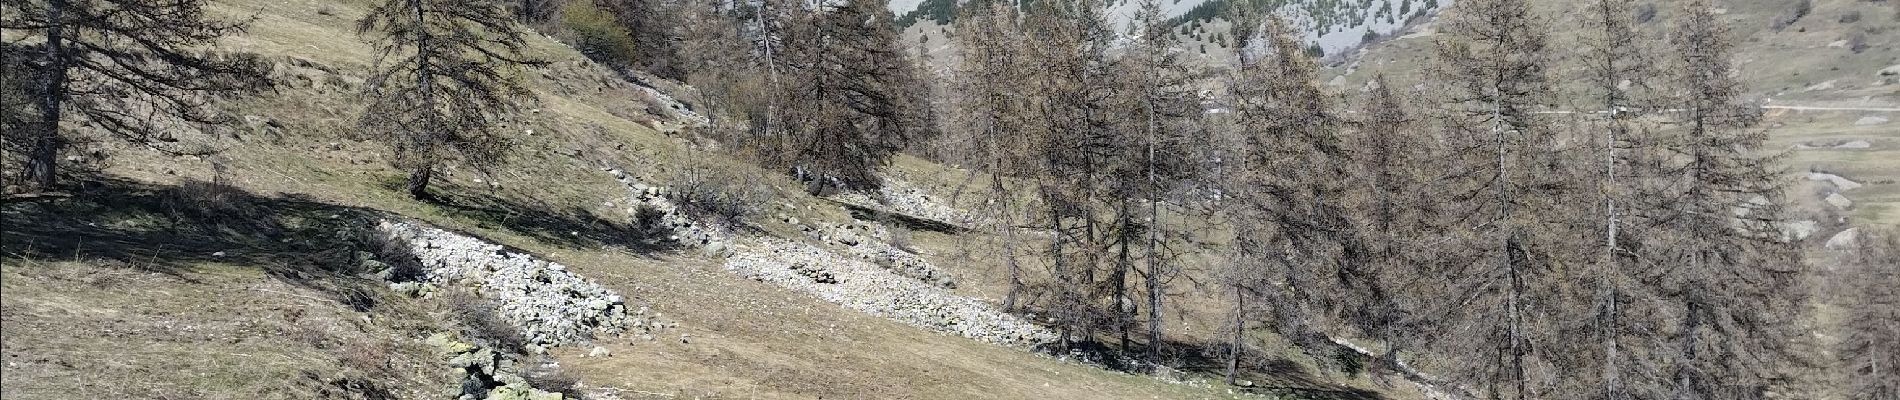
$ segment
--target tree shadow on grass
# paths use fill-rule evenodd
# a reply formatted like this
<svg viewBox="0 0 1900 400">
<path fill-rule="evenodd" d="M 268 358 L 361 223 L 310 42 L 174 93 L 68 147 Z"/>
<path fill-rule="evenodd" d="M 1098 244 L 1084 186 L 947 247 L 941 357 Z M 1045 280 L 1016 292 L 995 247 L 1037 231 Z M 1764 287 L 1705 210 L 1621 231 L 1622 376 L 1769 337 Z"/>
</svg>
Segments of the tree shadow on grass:
<svg viewBox="0 0 1900 400">
<path fill-rule="evenodd" d="M 619 222 L 598 218 L 586 210 L 575 207 L 560 208 L 549 204 L 525 204 L 493 195 L 470 193 L 439 194 L 431 203 L 449 215 L 476 221 L 482 227 L 508 230 L 532 237 L 541 242 L 572 249 L 597 249 L 609 246 L 618 246 L 637 254 L 647 254 L 677 249 L 664 241 L 671 233 L 662 228 L 637 226 L 631 222 Z"/>
<path fill-rule="evenodd" d="M 1375 392 L 1334 383 L 1321 376 L 1319 372 L 1287 358 L 1275 356 L 1264 356 L 1257 350 L 1250 350 L 1248 355 L 1243 357 L 1236 374 L 1236 379 L 1250 382 L 1251 386 L 1235 387 L 1236 391 L 1259 394 L 1275 395 L 1287 398 L 1338 400 L 1385 400 L 1384 396 Z M 1225 346 L 1169 341 L 1162 346 L 1170 364 L 1187 373 L 1208 376 L 1225 376 L 1227 366 Z"/>
<path fill-rule="evenodd" d="M 189 282 L 192 267 L 212 263 L 258 268 L 273 278 L 332 295 L 335 300 L 363 311 L 375 306 L 379 282 L 361 277 L 384 265 L 362 262 L 367 255 L 400 267 L 405 258 L 373 232 L 376 222 L 394 215 L 378 210 L 334 205 L 294 195 L 278 197 L 259 196 L 225 185 L 193 180 L 172 187 L 109 179 L 78 184 L 71 196 L 8 200 L 0 208 L 0 258 L 45 261 L 81 261 L 161 273 Z M 483 196 L 457 196 L 438 204 L 451 213 L 560 245 L 579 248 L 622 245 L 641 254 L 659 248 L 646 244 L 652 234 L 600 220 L 572 217 L 586 214 L 578 210 L 555 212 Z"/>
<path fill-rule="evenodd" d="M 0 218 L 6 227 L 0 231 L 0 251 L 5 257 L 44 261 L 80 261 L 140 269 L 191 281 L 186 272 L 200 264 L 217 263 L 254 267 L 279 280 L 335 296 L 335 300 L 363 311 L 375 306 L 376 296 L 366 280 L 352 277 L 360 273 L 357 252 L 372 250 L 365 228 L 383 214 L 374 211 L 338 206 L 295 197 L 265 198 L 222 185 L 193 180 L 177 186 L 160 186 L 117 180 L 85 182 L 69 197 L 12 201 L 0 206 Z"/>
</svg>

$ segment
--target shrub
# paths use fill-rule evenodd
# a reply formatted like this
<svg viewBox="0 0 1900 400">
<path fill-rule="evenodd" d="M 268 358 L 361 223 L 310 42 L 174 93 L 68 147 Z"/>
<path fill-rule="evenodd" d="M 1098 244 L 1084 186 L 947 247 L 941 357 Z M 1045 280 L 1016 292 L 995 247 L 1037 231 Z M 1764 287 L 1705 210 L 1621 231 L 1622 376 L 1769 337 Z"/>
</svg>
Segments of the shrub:
<svg viewBox="0 0 1900 400">
<path fill-rule="evenodd" d="M 254 214 L 249 194 L 218 179 L 210 182 L 192 179 L 169 189 L 162 198 L 169 209 L 175 216 L 201 220 L 222 220 L 226 218 L 242 219 Z"/>
<path fill-rule="evenodd" d="M 1778 31 L 1782 30 L 1795 23 L 1809 14 L 1812 10 L 1812 0 L 1796 0 L 1791 9 L 1776 17 L 1771 22 L 1771 26 L 1774 30 Z"/>
<path fill-rule="evenodd" d="M 566 4 L 562 9 L 562 15 L 568 38 L 575 48 L 589 58 L 607 64 L 623 66 L 633 62 L 635 55 L 635 42 L 631 33 L 618 24 L 614 16 L 591 1 L 575 1 Z"/>
<path fill-rule="evenodd" d="M 918 253 L 913 244 L 912 233 L 910 229 L 894 224 L 885 224 L 889 229 L 889 244 L 894 247 L 901 250 L 912 253 Z"/>
<path fill-rule="evenodd" d="M 1645 3 L 1638 5 L 1634 11 L 1634 21 L 1638 24 L 1646 24 L 1654 20 L 1657 14 L 1657 6 L 1653 3 Z"/>
<path fill-rule="evenodd" d="M 463 337 L 484 346 L 508 353 L 525 354 L 527 340 L 518 329 L 501 318 L 496 312 L 496 307 L 493 303 L 467 291 L 459 290 L 451 290 L 446 292 L 443 298 L 454 322 L 458 325 Z"/>
<path fill-rule="evenodd" d="M 1839 22 L 1845 24 L 1855 23 L 1861 20 L 1862 14 L 1858 11 L 1849 11 L 1842 14 L 1839 18 Z"/>
<path fill-rule="evenodd" d="M 532 25 L 540 25 L 546 23 L 554 17 L 557 10 L 564 10 L 564 0 L 515 0 L 511 9 L 522 22 Z"/>
<path fill-rule="evenodd" d="M 1856 33 L 1847 39 L 1847 48 L 1854 53 L 1857 54 L 1864 52 L 1871 47 L 1867 44 L 1866 35 L 1863 33 Z"/>
<path fill-rule="evenodd" d="M 585 394 L 580 389 L 578 379 L 559 367 L 559 364 L 545 356 L 541 356 L 529 364 L 521 375 L 531 387 L 550 392 L 561 393 L 568 399 L 583 399 Z"/>
<path fill-rule="evenodd" d="M 755 212 L 756 205 L 762 202 L 765 197 L 746 182 L 726 179 L 700 179 L 685 182 L 667 195 L 688 217 L 701 221 L 708 221 L 730 227 L 738 225 L 742 220 Z"/>
<path fill-rule="evenodd" d="M 679 207 L 680 211 L 696 221 L 704 221 L 728 227 L 737 227 L 743 219 L 756 213 L 759 207 L 772 197 L 762 171 L 752 168 L 703 163 L 695 160 L 688 167 L 678 171 L 670 181 L 676 183 L 674 189 L 666 193 L 667 197 Z"/>
</svg>

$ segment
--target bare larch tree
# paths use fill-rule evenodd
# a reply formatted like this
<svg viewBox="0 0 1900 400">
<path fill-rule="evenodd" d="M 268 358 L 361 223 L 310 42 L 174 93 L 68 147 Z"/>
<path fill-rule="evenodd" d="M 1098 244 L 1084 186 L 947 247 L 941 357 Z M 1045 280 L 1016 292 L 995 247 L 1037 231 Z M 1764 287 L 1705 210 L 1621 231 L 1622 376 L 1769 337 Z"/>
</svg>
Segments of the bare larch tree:
<svg viewBox="0 0 1900 400">
<path fill-rule="evenodd" d="M 1705 0 L 1687 2 L 1669 41 L 1675 46 L 1669 85 L 1681 127 L 1662 145 L 1669 151 L 1667 208 L 1673 212 L 1658 219 L 1670 234 L 1658 236 L 1658 265 L 1669 265 L 1657 285 L 1662 300 L 1676 305 L 1665 310 L 1674 323 L 1662 332 L 1673 347 L 1653 350 L 1665 355 L 1671 397 L 1682 399 L 1756 398 L 1772 385 L 1785 379 L 1784 368 L 1800 359 L 1791 354 L 1794 322 L 1803 301 L 1797 284 L 1803 268 L 1794 246 L 1780 242 L 1777 228 L 1783 214 L 1782 184 L 1774 165 L 1777 155 L 1765 151 L 1766 132 L 1758 127 L 1761 109 L 1740 99 L 1743 87 L 1732 71 L 1732 45 L 1720 20 Z"/>
<path fill-rule="evenodd" d="M 1457 363 L 1475 366 L 1454 373 L 1462 380 L 1474 383 L 1486 398 L 1536 399 L 1550 396 L 1549 385 L 1563 371 L 1561 325 L 1570 319 L 1561 288 L 1568 280 L 1569 245 L 1578 241 L 1561 210 L 1574 199 L 1574 182 L 1567 177 L 1564 143 L 1546 114 L 1538 113 L 1554 98 L 1548 77 L 1547 27 L 1525 0 L 1472 0 L 1458 2 L 1440 19 L 1442 36 L 1432 73 L 1440 77 L 1441 116 L 1450 155 L 1441 185 L 1446 201 L 1459 206 L 1444 213 L 1456 240 L 1437 256 L 1452 267 L 1438 273 L 1449 280 L 1440 298 L 1426 310 L 1443 321 L 1433 352 Z"/>
<path fill-rule="evenodd" d="M 1900 248 L 1900 232 L 1862 228 L 1853 252 L 1848 258 L 1849 267 L 1841 271 L 1847 297 L 1842 304 L 1848 314 L 1842 318 L 1843 333 L 1835 354 L 1843 370 L 1841 385 L 1852 399 L 1889 400 L 1900 399 L 1900 289 Z"/>
</svg>

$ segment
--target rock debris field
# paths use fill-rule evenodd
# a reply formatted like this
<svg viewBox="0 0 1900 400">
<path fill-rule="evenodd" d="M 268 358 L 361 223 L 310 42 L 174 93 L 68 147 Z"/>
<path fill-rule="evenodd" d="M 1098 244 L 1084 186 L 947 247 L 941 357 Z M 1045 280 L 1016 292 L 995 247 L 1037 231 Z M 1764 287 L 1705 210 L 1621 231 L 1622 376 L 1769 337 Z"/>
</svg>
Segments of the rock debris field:
<svg viewBox="0 0 1900 400">
<path fill-rule="evenodd" d="M 976 299 L 953 294 L 940 287 L 902 276 L 864 261 L 842 256 L 812 245 L 773 238 L 758 238 L 738 247 L 724 264 L 726 269 L 749 278 L 779 285 L 861 312 L 940 332 L 958 335 L 985 342 L 1013 346 L 1029 347 L 1055 341 L 1054 333 L 1027 320 L 1004 312 Z"/>
<path fill-rule="evenodd" d="M 508 251 L 502 246 L 457 233 L 404 221 L 384 220 L 378 224 L 377 231 L 394 243 L 405 244 L 423 268 L 421 281 L 392 283 L 392 288 L 404 292 L 431 291 L 437 287 L 467 287 L 495 305 L 498 317 L 519 329 L 531 351 L 542 352 L 551 347 L 585 342 L 598 334 L 615 334 L 635 328 L 645 329 L 644 319 L 629 315 L 623 297 L 593 281 L 569 271 L 563 265 L 538 259 L 527 254 Z"/>
<path fill-rule="evenodd" d="M 923 191 L 902 180 L 886 178 L 879 192 L 881 200 L 862 194 L 854 193 L 839 194 L 830 197 L 834 200 L 872 209 L 884 210 L 919 218 L 947 223 L 961 227 L 967 227 L 978 222 L 978 218 L 970 213 L 938 201 Z"/>
</svg>

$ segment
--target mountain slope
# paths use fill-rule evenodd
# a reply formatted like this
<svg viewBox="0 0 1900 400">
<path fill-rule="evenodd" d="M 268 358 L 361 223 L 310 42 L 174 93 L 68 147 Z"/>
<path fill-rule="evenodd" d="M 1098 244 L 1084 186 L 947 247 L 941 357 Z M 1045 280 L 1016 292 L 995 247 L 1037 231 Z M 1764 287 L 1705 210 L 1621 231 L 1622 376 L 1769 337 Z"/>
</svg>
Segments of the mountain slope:
<svg viewBox="0 0 1900 400">
<path fill-rule="evenodd" d="M 716 249 L 652 249 L 634 224 L 636 197 L 614 173 L 659 186 L 682 187 L 693 177 L 711 176 L 728 190 L 750 193 L 758 211 L 746 229 L 764 236 L 808 241 L 805 226 L 853 222 L 849 212 L 830 200 L 807 196 L 784 177 L 711 152 L 674 131 L 689 122 L 667 102 L 557 42 L 536 36 L 529 51 L 553 63 L 522 74 L 540 101 L 508 137 L 516 144 L 511 161 L 493 170 L 445 167 L 437 188 L 445 199 L 439 204 L 414 202 L 398 190 L 403 174 L 388 166 L 389 151 L 353 125 L 361 110 L 358 93 L 373 55 L 351 30 L 364 2 L 319 0 L 226 0 L 211 2 L 218 18 L 256 18 L 247 34 L 226 39 L 217 50 L 261 53 L 273 62 L 277 91 L 225 103 L 245 123 L 235 128 L 179 131 L 176 146 L 218 151 L 208 157 L 182 156 L 113 141 L 90 142 L 76 152 L 101 155 L 96 182 L 69 198 L 51 197 L 8 202 L 3 258 L 5 353 L 9 368 L 0 385 L 6 397 L 61 398 L 140 397 L 231 398 L 441 398 L 458 384 L 423 342 L 452 319 L 444 299 L 403 297 L 356 264 L 328 264 L 349 256 L 311 250 L 336 247 L 309 237 L 359 234 L 380 219 L 404 219 L 448 229 L 548 261 L 604 285 L 669 329 L 598 337 L 590 344 L 554 348 L 546 360 L 523 356 L 520 364 L 553 365 L 580 392 L 599 398 L 1231 398 L 1229 390 L 1132 375 L 936 332 L 869 315 L 727 271 Z M 208 197 L 165 194 L 205 186 L 260 214 L 185 208 Z M 388 371 L 355 365 L 350 354 L 370 348 L 367 342 L 392 345 Z M 310 340 L 276 337 L 280 329 L 334 326 L 349 329 Z M 953 265 L 938 258 L 951 274 L 974 281 L 988 270 L 979 265 Z M 139 212 L 98 212 L 129 207 L 117 197 L 150 205 Z M 108 387 L 82 389 L 92 382 L 130 375 Z M 949 254 L 950 248 L 923 244 L 925 255 Z M 951 293 L 980 298 L 987 292 L 966 287 Z M 45 229 L 17 229 L 13 223 L 32 220 Z M 200 335 L 178 333 L 214 326 L 220 330 Z M 323 372 L 304 383 L 303 371 Z M 130 355 L 118 349 L 151 349 Z"/>
</svg>

